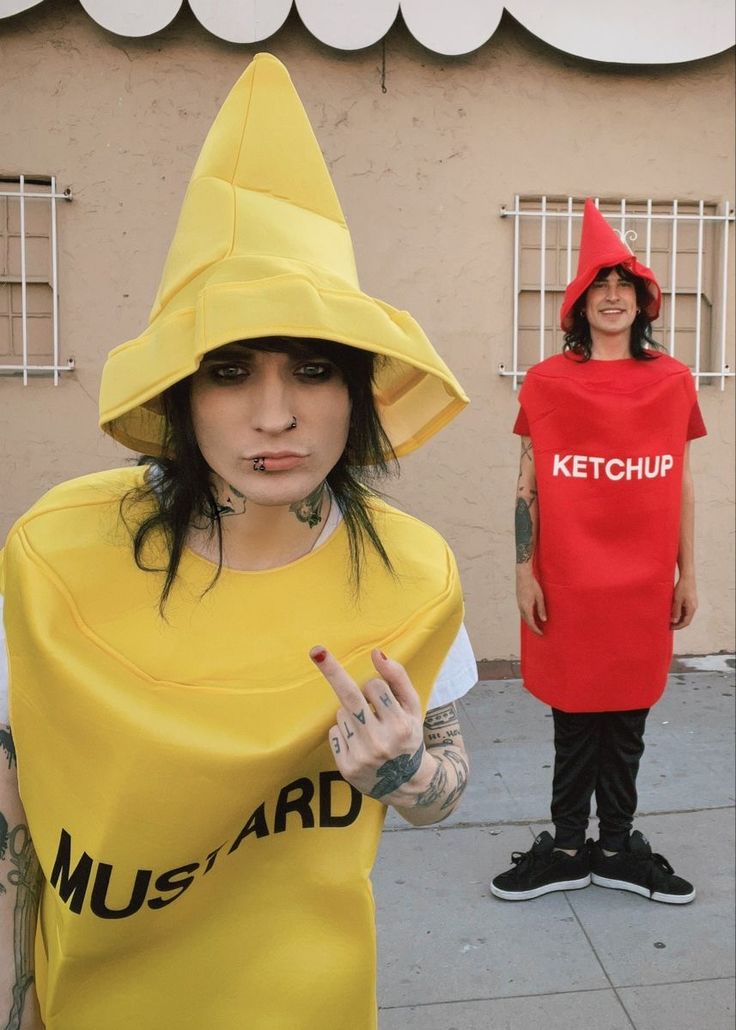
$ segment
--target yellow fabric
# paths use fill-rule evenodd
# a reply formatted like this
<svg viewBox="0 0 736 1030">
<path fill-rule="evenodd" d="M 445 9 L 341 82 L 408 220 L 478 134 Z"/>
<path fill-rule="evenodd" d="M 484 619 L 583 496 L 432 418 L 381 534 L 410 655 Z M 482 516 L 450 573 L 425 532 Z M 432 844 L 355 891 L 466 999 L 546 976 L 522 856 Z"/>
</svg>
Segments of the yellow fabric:
<svg viewBox="0 0 736 1030">
<path fill-rule="evenodd" d="M 374 674 L 368 652 L 376 645 L 403 663 L 425 702 L 462 618 L 462 601 L 455 563 L 444 541 L 430 528 L 377 501 L 376 526 L 397 570 L 394 579 L 369 549 L 357 608 L 347 584 L 348 550 L 343 526 L 311 555 L 267 573 L 224 572 L 206 595 L 215 567 L 187 551 L 164 622 L 156 609 L 162 577 L 135 568 L 129 534 L 119 521 L 119 499 L 143 474 L 138 468 L 87 476 L 52 490 L 14 527 L 5 550 L 6 619 L 11 673 L 11 717 L 17 749 L 21 795 L 46 881 L 37 956 L 39 989 L 47 1030 L 235 1030 L 371 1030 L 376 1021 L 373 907 L 369 878 L 383 819 L 384 806 L 360 796 L 338 777 L 325 737 L 338 703 L 308 658 L 308 648 L 319 641 L 329 646 L 359 682 Z"/>
<path fill-rule="evenodd" d="M 151 454 L 161 454 L 163 426 L 159 396 L 163 390 L 195 371 L 204 354 L 228 342 L 278 335 L 331 340 L 382 355 L 375 393 L 379 416 L 398 456 L 415 449 L 459 413 L 468 399 L 413 317 L 363 293 L 359 287 L 350 235 L 320 148 L 286 70 L 272 55 L 259 54 L 234 86 L 208 134 L 188 188 L 147 329 L 140 336 L 112 350 L 104 367 L 100 398 L 101 428 L 132 449 Z"/>
</svg>

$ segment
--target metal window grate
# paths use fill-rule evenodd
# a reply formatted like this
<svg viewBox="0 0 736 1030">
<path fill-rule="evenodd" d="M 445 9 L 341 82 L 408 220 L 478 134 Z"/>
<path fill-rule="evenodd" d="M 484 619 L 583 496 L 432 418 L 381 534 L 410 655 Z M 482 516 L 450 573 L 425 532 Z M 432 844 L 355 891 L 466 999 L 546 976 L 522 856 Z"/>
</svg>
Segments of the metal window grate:
<svg viewBox="0 0 736 1030">
<path fill-rule="evenodd" d="M 71 190 L 58 191 L 55 177 L 39 176 L 0 176 L 0 375 L 20 376 L 26 386 L 31 375 L 53 376 L 54 385 L 58 385 L 60 373 L 74 369 L 73 358 L 61 363 L 59 335 L 58 239 L 57 208 L 59 201 L 72 201 Z"/>
<path fill-rule="evenodd" d="M 596 198 L 596 205 L 646 265 L 652 267 L 663 290 L 663 308 L 654 337 L 692 369 L 697 389 L 704 380 L 720 380 L 720 390 L 734 373 L 727 361 L 727 325 L 729 238 L 735 214 L 730 202 L 636 200 Z M 498 375 L 510 377 L 516 390 L 529 366 L 560 350 L 563 340 L 556 320 L 565 286 L 573 278 L 584 198 L 515 195 L 513 208 L 501 207 L 501 217 L 513 219 L 513 331 L 511 368 L 499 363 Z"/>
</svg>

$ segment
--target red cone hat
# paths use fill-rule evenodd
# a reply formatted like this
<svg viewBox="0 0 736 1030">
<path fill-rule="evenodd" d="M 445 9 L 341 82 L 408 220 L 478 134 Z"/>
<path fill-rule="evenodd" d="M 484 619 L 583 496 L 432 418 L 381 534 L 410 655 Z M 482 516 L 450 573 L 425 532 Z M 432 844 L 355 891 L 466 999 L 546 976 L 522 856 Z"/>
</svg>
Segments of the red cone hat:
<svg viewBox="0 0 736 1030">
<path fill-rule="evenodd" d="M 569 331 L 573 324 L 573 308 L 594 280 L 601 269 L 624 265 L 632 274 L 646 281 L 650 299 L 644 309 L 648 319 L 653 320 L 658 316 L 661 303 L 661 291 L 653 272 L 638 261 L 628 246 L 608 223 L 590 198 L 585 200 L 577 274 L 566 288 L 560 312 L 560 324 L 563 331 Z"/>
</svg>

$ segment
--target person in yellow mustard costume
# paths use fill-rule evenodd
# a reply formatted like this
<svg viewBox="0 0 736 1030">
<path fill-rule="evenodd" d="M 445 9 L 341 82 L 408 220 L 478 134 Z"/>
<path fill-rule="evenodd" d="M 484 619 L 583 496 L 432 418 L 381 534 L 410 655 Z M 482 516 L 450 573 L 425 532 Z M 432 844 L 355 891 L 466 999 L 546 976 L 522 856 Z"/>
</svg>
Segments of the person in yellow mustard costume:
<svg viewBox="0 0 736 1030">
<path fill-rule="evenodd" d="M 195 167 L 146 331 L 111 352 L 101 380 L 101 427 L 145 459 L 137 465 L 85 477 L 54 488 L 14 525 L 4 548 L 3 585 L 10 710 L 2 730 L 0 853 L 0 1025 L 68 1030 L 367 1030 L 376 1026 L 374 911 L 369 877 L 387 804 L 417 825 L 438 821 L 453 811 L 467 782 L 468 766 L 453 702 L 475 682 L 475 665 L 462 623 L 462 595 L 453 555 L 434 530 L 387 505 L 367 483 L 452 420 L 468 399 L 411 316 L 360 292 L 347 225 L 309 123 L 284 67 L 266 53 L 256 57 L 223 104 Z"/>
</svg>

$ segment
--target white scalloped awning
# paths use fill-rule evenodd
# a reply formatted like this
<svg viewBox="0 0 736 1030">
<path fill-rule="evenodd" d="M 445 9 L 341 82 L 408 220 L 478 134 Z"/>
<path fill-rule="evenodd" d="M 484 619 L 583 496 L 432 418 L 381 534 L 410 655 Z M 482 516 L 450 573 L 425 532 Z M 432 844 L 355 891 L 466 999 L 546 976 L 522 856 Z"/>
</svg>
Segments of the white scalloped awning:
<svg viewBox="0 0 736 1030">
<path fill-rule="evenodd" d="M 447 56 L 466 54 L 485 44 L 494 33 L 505 9 L 538 38 L 565 52 L 587 59 L 623 64 L 666 64 L 702 59 L 730 48 L 735 40 L 733 0 L 646 0 L 618 0 L 613 6 L 591 5 L 588 0 L 79 0 L 89 15 L 104 28 L 121 36 L 138 37 L 154 34 L 170 23 L 186 1 L 201 24 L 215 36 L 234 43 L 251 44 L 262 42 L 279 30 L 294 5 L 306 28 L 320 41 L 341 50 L 357 50 L 375 43 L 389 31 L 399 11 L 413 36 L 428 49 Z M 0 20 L 27 10 L 52 0 L 0 0 Z"/>
</svg>

